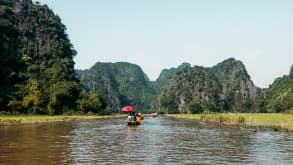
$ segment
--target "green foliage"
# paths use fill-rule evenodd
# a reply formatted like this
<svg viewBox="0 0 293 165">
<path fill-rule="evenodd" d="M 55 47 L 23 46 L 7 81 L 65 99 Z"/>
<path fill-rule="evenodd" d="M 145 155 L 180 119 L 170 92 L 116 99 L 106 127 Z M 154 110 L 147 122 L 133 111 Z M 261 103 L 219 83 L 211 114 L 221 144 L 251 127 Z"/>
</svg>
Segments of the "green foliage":
<svg viewBox="0 0 293 165">
<path fill-rule="evenodd" d="M 32 108 L 35 107 L 35 108 L 39 106 L 40 102 L 40 96 L 41 94 L 39 88 L 39 84 L 37 80 L 31 80 L 22 88 L 23 92 L 22 90 L 23 95 L 23 99 L 21 104 L 24 109 L 28 110 L 28 113 L 33 113 L 33 112 Z"/>
<path fill-rule="evenodd" d="M 76 100 L 79 96 L 80 91 L 80 87 L 78 83 L 70 81 L 67 81 L 63 82 L 59 82 L 51 86 L 50 100 L 48 105 L 49 113 L 50 114 L 61 114 L 66 113 L 76 107 Z"/>
<path fill-rule="evenodd" d="M 53 13 L 46 5 L 33 4 L 31 1 L 1 0 L 0 3 L 0 60 L 1 67 L 0 72 L 0 76 L 5 78 L 0 80 L 0 108 L 6 111 L 24 113 L 53 114 L 61 114 L 76 110 L 76 101 L 79 97 L 80 90 L 80 86 L 74 74 L 74 63 L 72 58 L 76 53 L 65 32 L 66 28 L 61 22 L 60 18 Z"/>
<path fill-rule="evenodd" d="M 164 111 L 164 112 L 172 114 L 177 113 L 179 113 L 177 100 L 179 99 L 176 99 L 176 96 L 171 94 L 172 95 L 165 96 L 160 98 L 159 103 L 161 105 L 160 107 L 160 111 Z"/>
<path fill-rule="evenodd" d="M 22 102 L 18 100 L 10 100 L 7 106 L 8 106 L 9 110 L 8 113 L 16 114 L 19 113 L 25 113 L 23 110 Z"/>
<path fill-rule="evenodd" d="M 192 101 L 188 103 L 188 109 L 190 113 L 195 114 L 202 113 L 203 111 L 203 107 L 202 109 L 201 104 L 195 101 Z"/>
<path fill-rule="evenodd" d="M 269 97 L 267 106 L 269 111 L 272 112 L 283 112 L 289 110 L 293 108 L 293 77 L 289 76 L 284 76 L 281 78 L 276 79 L 274 83 L 269 88 L 267 93 Z"/>
<path fill-rule="evenodd" d="M 77 101 L 78 109 L 84 113 L 90 113 L 88 112 L 103 114 L 107 114 L 107 112 L 105 112 L 106 105 L 103 99 L 98 92 L 92 92 L 86 93 L 88 92 L 85 91 L 81 92 L 81 98 Z"/>
<path fill-rule="evenodd" d="M 9 1 L 1 1 L 0 4 L 0 78 L 1 76 L 0 83 L 0 110 L 6 110 L 8 109 L 7 105 L 15 91 L 14 84 L 19 81 L 19 76 L 18 78 L 17 72 L 22 71 L 21 62 L 17 53 L 17 46 L 18 42 L 17 37 L 17 30 L 15 26 L 15 16 L 11 8 L 13 2 Z"/>
</svg>

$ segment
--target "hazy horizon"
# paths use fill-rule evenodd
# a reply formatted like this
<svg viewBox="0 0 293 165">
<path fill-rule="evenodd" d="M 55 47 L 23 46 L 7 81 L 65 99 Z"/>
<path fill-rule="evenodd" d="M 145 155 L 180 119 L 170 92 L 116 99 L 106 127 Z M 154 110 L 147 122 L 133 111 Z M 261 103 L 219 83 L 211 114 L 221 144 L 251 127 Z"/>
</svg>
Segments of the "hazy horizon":
<svg viewBox="0 0 293 165">
<path fill-rule="evenodd" d="M 123 61 L 139 65 L 151 80 L 155 80 L 163 69 L 179 66 L 183 62 L 206 67 L 210 67 L 228 58 L 232 57 L 243 62 L 253 82 L 260 87 L 268 87 L 276 78 L 288 74 L 293 63 L 293 23 L 292 19 L 293 13 L 293 1 L 287 0 L 278 0 L 240 1 L 224 0 L 220 1 L 212 0 L 201 1 L 197 0 L 162 0 L 158 1 L 152 0 L 126 0 L 122 1 L 116 0 L 103 1 L 99 0 L 75 1 L 64 0 L 60 1 L 46 0 L 38 0 L 42 4 L 46 4 L 62 19 L 62 23 L 66 25 L 68 34 L 71 41 L 78 53 L 74 59 L 76 69 L 88 69 L 97 62 L 116 62 Z"/>
</svg>

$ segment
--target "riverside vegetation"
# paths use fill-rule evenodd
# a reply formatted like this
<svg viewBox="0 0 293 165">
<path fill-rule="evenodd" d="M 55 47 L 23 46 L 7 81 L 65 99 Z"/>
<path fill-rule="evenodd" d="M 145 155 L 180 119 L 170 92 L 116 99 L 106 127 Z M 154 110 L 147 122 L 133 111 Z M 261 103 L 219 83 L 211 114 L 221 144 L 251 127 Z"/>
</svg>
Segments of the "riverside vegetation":
<svg viewBox="0 0 293 165">
<path fill-rule="evenodd" d="M 81 88 L 79 81 L 75 76 L 73 57 L 77 54 L 65 33 L 66 27 L 61 23 L 61 19 L 49 9 L 48 5 L 40 5 L 38 2 L 34 3 L 30 0 L 0 0 L 0 7 L 0 74 L 0 109 L 3 114 L 48 114 L 52 115 L 80 113 L 86 113 L 91 112 L 101 114 L 108 114 L 105 110 L 105 104 L 100 94 L 96 91 L 87 92 Z"/>
<path fill-rule="evenodd" d="M 239 113 L 241 114 L 233 113 L 214 113 L 210 114 L 169 114 L 166 116 L 171 117 L 172 117 L 184 119 L 190 119 L 197 120 L 205 122 L 215 123 L 225 125 L 239 126 L 243 127 L 262 128 L 271 128 L 274 130 L 278 130 L 293 131 L 293 115 L 291 114 L 269 113 Z"/>
<path fill-rule="evenodd" d="M 71 121 L 76 120 L 93 120 L 111 118 L 117 118 L 126 117 L 126 115 L 120 114 L 116 114 L 114 115 L 70 115 L 53 115 L 55 116 L 47 115 L 9 115 L 1 116 L 0 119 L 0 125 L 8 125 L 27 124 L 41 123 L 50 122 Z"/>
<path fill-rule="evenodd" d="M 46 115 L 79 114 L 106 114 L 117 113 L 122 106 L 129 104 L 133 105 L 142 112 L 150 112 L 157 110 L 162 113 L 169 113 L 189 114 L 217 112 L 258 113 L 280 113 L 293 110 L 293 67 L 288 75 L 278 78 L 266 89 L 262 89 L 254 85 L 243 63 L 233 58 L 229 58 L 212 67 L 192 66 L 186 62 L 176 68 L 164 69 L 156 81 L 150 81 L 147 76 L 139 66 L 125 62 L 111 63 L 105 63 L 97 62 L 91 69 L 81 70 L 74 70 L 73 57 L 77 54 L 66 33 L 66 27 L 62 23 L 60 18 L 46 5 L 34 3 L 30 0 L 0 0 L 0 76 L 0 108 L 1 114 L 41 114 Z"/>
<path fill-rule="evenodd" d="M 241 114 L 242 115 L 236 114 L 221 114 L 213 113 L 211 114 L 169 114 L 166 116 L 170 117 L 186 119 L 190 119 L 199 120 L 205 122 L 216 123 L 226 125 L 243 126 L 245 123 L 245 117 Z"/>
</svg>

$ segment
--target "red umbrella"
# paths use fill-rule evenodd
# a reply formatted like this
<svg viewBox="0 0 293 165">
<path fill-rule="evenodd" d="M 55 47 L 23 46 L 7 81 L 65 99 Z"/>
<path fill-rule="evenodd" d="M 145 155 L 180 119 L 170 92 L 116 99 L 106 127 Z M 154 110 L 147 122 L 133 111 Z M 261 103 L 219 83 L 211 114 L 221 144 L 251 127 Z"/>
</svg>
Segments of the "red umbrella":
<svg viewBox="0 0 293 165">
<path fill-rule="evenodd" d="M 122 106 L 122 111 L 126 112 L 130 112 L 135 110 L 136 109 L 132 106 L 124 106 L 123 108 Z"/>
</svg>

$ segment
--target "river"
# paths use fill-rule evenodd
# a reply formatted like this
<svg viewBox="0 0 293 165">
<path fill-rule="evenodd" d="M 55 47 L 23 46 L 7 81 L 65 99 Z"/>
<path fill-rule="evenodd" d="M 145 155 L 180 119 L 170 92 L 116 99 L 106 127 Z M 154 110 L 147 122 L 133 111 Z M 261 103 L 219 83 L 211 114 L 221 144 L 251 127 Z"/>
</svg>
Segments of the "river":
<svg viewBox="0 0 293 165">
<path fill-rule="evenodd" d="M 143 120 L 142 125 L 138 126 L 127 126 L 124 119 L 112 119 L 85 121 L 63 122 L 10 126 L 0 126 L 0 164 L 30 165 L 69 164 L 79 165 L 88 164 L 175 164 L 284 164 L 293 164 L 293 136 L 291 133 L 279 132 L 274 132 L 268 129 L 257 131 L 249 129 L 230 127 L 223 127 L 191 120 L 177 119 L 162 117 L 153 118 L 148 117 Z"/>
</svg>

